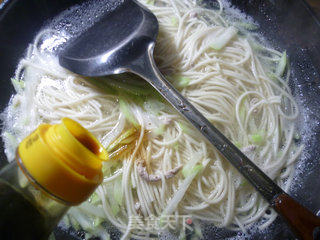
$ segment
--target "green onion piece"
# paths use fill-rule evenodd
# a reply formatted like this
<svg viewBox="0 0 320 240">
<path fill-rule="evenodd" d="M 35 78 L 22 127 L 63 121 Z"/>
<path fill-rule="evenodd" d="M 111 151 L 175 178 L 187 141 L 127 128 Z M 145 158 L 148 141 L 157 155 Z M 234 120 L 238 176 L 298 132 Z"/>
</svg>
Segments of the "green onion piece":
<svg viewBox="0 0 320 240">
<path fill-rule="evenodd" d="M 93 193 L 89 199 L 88 201 L 92 204 L 96 205 L 96 204 L 100 202 L 100 199 L 97 193 Z"/>
<path fill-rule="evenodd" d="M 159 127 L 153 130 L 153 133 L 158 136 L 163 134 L 166 126 L 163 124 L 162 123 Z"/>
<path fill-rule="evenodd" d="M 118 93 L 117 89 L 114 88 L 107 83 L 109 82 L 103 81 L 99 80 L 101 79 L 95 78 L 85 78 L 89 83 L 95 86 L 100 90 L 107 94 L 115 95 L 119 94 Z"/>
<path fill-rule="evenodd" d="M 146 4 L 153 5 L 155 4 L 155 0 L 147 0 Z"/>
<path fill-rule="evenodd" d="M 248 181 L 245 179 L 243 179 L 242 183 L 241 181 L 240 187 L 244 187 L 248 186 Z"/>
<path fill-rule="evenodd" d="M 276 71 L 276 75 L 280 77 L 283 76 L 284 73 L 286 68 L 287 62 L 287 55 L 285 50 L 284 52 L 283 52 L 278 64 Z"/>
<path fill-rule="evenodd" d="M 257 52 L 261 52 L 264 51 L 264 47 L 256 41 L 251 38 L 248 39 L 249 44 L 253 50 Z"/>
<path fill-rule="evenodd" d="M 155 115 L 157 115 L 161 112 L 160 111 L 164 110 L 166 106 L 165 103 L 162 102 L 156 99 L 152 98 L 150 99 L 146 99 L 143 104 L 144 109 L 149 113 L 151 113 Z"/>
<path fill-rule="evenodd" d="M 11 78 L 11 81 L 13 85 L 16 92 L 18 93 L 22 91 L 25 87 L 25 82 L 22 80 L 18 80 L 14 78 Z"/>
<path fill-rule="evenodd" d="M 62 222 L 67 226 L 65 227 L 69 228 L 71 224 L 70 221 L 68 214 L 67 214 L 63 217 Z"/>
<path fill-rule="evenodd" d="M 178 25 L 178 19 L 175 17 L 171 17 L 171 22 L 173 26 L 177 27 Z"/>
<path fill-rule="evenodd" d="M 91 204 L 87 201 L 86 201 L 82 203 L 82 204 L 78 206 L 77 211 L 80 212 L 86 216 L 88 217 L 89 216 L 97 217 L 101 218 L 105 218 L 105 215 L 103 211 L 101 211 L 101 208 L 93 205 L 94 204 Z"/>
<path fill-rule="evenodd" d="M 93 222 L 93 225 L 95 228 L 101 225 L 101 224 L 104 220 L 102 218 L 96 217 Z"/>
<path fill-rule="evenodd" d="M 18 145 L 18 141 L 16 137 L 12 134 L 6 131 L 3 135 L 6 140 L 7 140 L 9 144 L 12 148 L 16 148 Z"/>
<path fill-rule="evenodd" d="M 79 223 L 75 218 L 76 217 L 70 216 L 69 215 L 70 222 L 72 227 L 76 230 L 80 230 L 81 228 L 80 224 Z"/>
<path fill-rule="evenodd" d="M 176 208 L 179 202 L 181 201 L 189 187 L 193 180 L 203 167 L 202 165 L 198 164 L 198 165 L 194 167 L 192 172 L 189 176 L 185 178 L 181 184 L 180 184 L 178 189 L 175 193 L 173 197 L 170 199 L 162 213 L 160 217 L 160 220 L 163 220 L 165 216 L 171 215 Z"/>
<path fill-rule="evenodd" d="M 300 140 L 301 138 L 300 134 L 299 133 L 295 133 L 294 136 L 295 141 L 296 140 Z"/>
<path fill-rule="evenodd" d="M 109 203 L 111 204 L 111 209 L 113 214 L 116 215 L 118 214 L 120 210 L 119 205 L 114 203 L 114 202 Z"/>
<path fill-rule="evenodd" d="M 236 147 L 240 149 L 241 147 L 242 149 L 242 144 L 238 141 L 237 141 L 233 143 Z"/>
<path fill-rule="evenodd" d="M 154 92 L 155 92 L 152 87 L 147 85 L 140 77 L 133 74 L 125 73 L 122 74 L 112 75 L 105 77 L 85 77 L 86 81 L 96 86 L 100 89 L 101 89 L 108 94 L 112 94 L 115 95 L 120 93 L 132 95 L 137 96 L 145 96 L 149 95 Z"/>
<path fill-rule="evenodd" d="M 221 35 L 214 38 L 210 46 L 212 49 L 216 50 L 220 50 L 226 46 L 230 41 L 231 39 L 237 35 L 238 31 L 235 27 L 231 26 L 232 27 L 228 27 Z"/>
<path fill-rule="evenodd" d="M 120 97 L 119 100 L 120 110 L 125 116 L 128 121 L 136 127 L 140 126 L 139 125 L 131 111 L 129 106 L 127 102 L 127 101 Z"/>
<path fill-rule="evenodd" d="M 93 222 L 89 221 L 92 219 L 90 218 L 88 218 L 88 216 L 80 210 L 77 208 L 71 208 L 69 211 L 69 212 L 75 220 L 74 222 L 71 219 L 72 224 L 75 222 L 77 222 L 83 230 L 92 230 L 93 226 Z"/>
<path fill-rule="evenodd" d="M 270 79 L 277 82 L 278 80 L 278 78 L 276 74 L 274 73 L 268 72 L 267 75 Z"/>
<path fill-rule="evenodd" d="M 129 137 L 125 139 L 120 143 L 123 144 L 127 144 L 132 143 L 135 139 L 136 141 L 136 136 L 129 136 Z"/>
<path fill-rule="evenodd" d="M 265 138 L 264 140 L 264 134 L 261 132 L 257 133 L 252 135 L 250 135 L 250 139 L 249 141 L 254 144 L 260 145 L 264 142 Z"/>
<path fill-rule="evenodd" d="M 187 178 L 189 176 L 194 174 L 197 175 L 203 168 L 202 164 L 197 164 L 194 166 L 190 168 L 190 166 L 188 166 L 188 164 L 184 166 L 182 170 L 182 173 L 185 178 Z"/>
<path fill-rule="evenodd" d="M 180 75 L 174 75 L 172 76 L 167 76 L 167 77 L 172 83 L 176 88 L 180 89 L 184 88 L 188 86 L 191 80 L 190 78 Z"/>
<path fill-rule="evenodd" d="M 111 169 L 107 166 L 103 165 L 102 168 L 102 172 L 104 173 L 109 170 Z"/>
<path fill-rule="evenodd" d="M 187 133 L 188 134 L 190 130 L 190 129 L 186 124 L 182 123 L 178 123 L 178 124 L 182 130 L 183 133 Z"/>
<path fill-rule="evenodd" d="M 117 204 L 121 206 L 122 204 L 123 199 L 122 184 L 121 178 L 119 178 L 115 181 L 114 182 L 114 192 L 113 192 L 115 200 L 116 200 Z"/>
<path fill-rule="evenodd" d="M 133 127 L 131 128 L 122 134 L 113 142 L 108 146 L 106 150 L 109 152 L 113 151 L 117 146 L 118 148 L 118 145 L 122 144 L 123 141 L 127 138 L 131 136 L 138 131 L 137 130 L 137 129 Z"/>
<path fill-rule="evenodd" d="M 257 24 L 246 22 L 239 22 L 235 24 L 237 27 L 245 29 L 245 30 L 254 31 L 260 28 L 259 27 Z"/>
<path fill-rule="evenodd" d="M 152 88 L 147 85 L 148 84 L 140 85 L 136 84 L 132 81 L 129 81 L 129 79 L 126 81 L 125 82 L 126 78 L 125 79 L 123 75 L 122 78 L 121 78 L 115 75 L 111 75 L 113 76 L 108 76 L 106 79 L 107 84 L 111 85 L 112 87 L 117 89 L 123 92 L 126 92 L 137 96 L 141 96 L 148 95 L 152 93 Z M 135 80 L 138 81 L 143 81 L 141 80 Z"/>
<path fill-rule="evenodd" d="M 116 216 L 119 212 L 120 210 L 119 205 L 116 200 L 114 196 L 114 194 L 112 194 L 114 190 L 114 186 L 110 184 L 105 186 L 106 190 L 109 194 L 107 196 L 113 215 L 115 215 Z"/>
</svg>

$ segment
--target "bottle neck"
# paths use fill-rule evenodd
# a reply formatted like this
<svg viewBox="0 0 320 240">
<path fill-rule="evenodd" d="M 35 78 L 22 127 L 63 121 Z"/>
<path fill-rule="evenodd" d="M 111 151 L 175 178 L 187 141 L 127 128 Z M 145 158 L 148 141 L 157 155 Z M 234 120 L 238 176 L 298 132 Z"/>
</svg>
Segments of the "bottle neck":
<svg viewBox="0 0 320 240">
<path fill-rule="evenodd" d="M 0 178 L 5 181 L 13 187 L 16 191 L 20 193 L 35 206 L 44 217 L 48 231 L 52 231 L 52 230 L 57 224 L 70 207 L 68 204 L 58 199 L 47 191 L 46 191 L 37 183 L 33 181 L 25 170 L 26 169 L 22 170 L 23 166 L 21 162 L 17 163 L 17 161 L 13 161 L 2 169 L 1 168 L 0 174 Z"/>
</svg>

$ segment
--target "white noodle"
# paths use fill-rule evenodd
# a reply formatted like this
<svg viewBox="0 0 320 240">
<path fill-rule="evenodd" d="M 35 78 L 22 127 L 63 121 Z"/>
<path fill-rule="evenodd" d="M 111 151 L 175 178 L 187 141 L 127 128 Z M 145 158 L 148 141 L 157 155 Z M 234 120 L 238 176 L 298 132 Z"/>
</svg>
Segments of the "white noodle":
<svg viewBox="0 0 320 240">
<path fill-rule="evenodd" d="M 162 72 L 169 77 L 180 75 L 189 78 L 189 83 L 181 91 L 208 119 L 232 141 L 241 145 L 252 161 L 287 190 L 292 179 L 294 163 L 302 151 L 302 147 L 296 148 L 292 139 L 295 131 L 293 120 L 298 116 L 298 109 L 285 80 L 278 78 L 279 84 L 266 75 L 266 69 L 261 61 L 277 62 L 281 55 L 278 51 L 262 46 L 267 56 L 256 54 L 245 37 L 238 35 L 228 41 L 225 47 L 217 51 L 210 48 L 210 39 L 221 35 L 229 25 L 222 15 L 223 7 L 219 0 L 219 10 L 209 10 L 194 5 L 194 1 L 156 0 L 154 5 L 147 5 L 159 19 L 160 30 L 155 51 L 155 58 Z M 150 233 L 157 234 L 157 231 L 132 229 L 132 217 L 175 215 L 175 227 L 181 227 L 183 223 L 179 215 L 189 215 L 195 219 L 206 220 L 217 226 L 244 231 L 256 221 L 263 218 L 262 230 L 267 227 L 276 219 L 276 213 L 266 214 L 268 205 L 225 160 L 220 154 L 189 126 L 185 130 L 185 121 L 168 106 L 156 113 L 150 112 L 129 99 L 129 107 L 140 127 L 140 135 L 132 153 L 122 156 L 116 171 L 108 173 L 103 182 L 96 192 L 101 200 L 101 204 L 95 205 L 105 214 L 107 219 L 123 233 L 122 239 L 132 237 L 148 239 Z M 20 107 L 10 108 L 13 115 L 17 116 L 11 130 L 20 140 L 41 123 L 58 123 L 62 117 L 69 117 L 77 121 L 90 130 L 106 148 L 131 124 L 120 111 L 118 96 L 104 93 L 80 77 L 60 67 L 55 56 L 40 49 L 41 39 L 55 33 L 49 29 L 39 34 L 28 50 L 26 57 L 20 61 L 16 71 L 16 78 L 25 80 L 25 89 L 14 97 L 15 101 L 20 103 Z M 167 171 L 187 164 L 198 159 L 205 168 L 197 176 L 191 175 L 184 178 L 181 171 L 168 180 L 164 175 Z M 114 215 L 108 195 L 113 193 L 108 191 L 110 184 L 120 180 L 124 198 L 120 211 Z M 147 170 L 159 177 L 159 181 L 149 182 L 139 175 L 138 161 L 145 161 Z M 157 135 L 151 133 L 160 124 L 164 125 L 163 133 Z M 252 142 L 252 136 L 259 134 L 263 141 L 258 143 Z M 141 0 L 145 5 L 148 0 Z"/>
</svg>

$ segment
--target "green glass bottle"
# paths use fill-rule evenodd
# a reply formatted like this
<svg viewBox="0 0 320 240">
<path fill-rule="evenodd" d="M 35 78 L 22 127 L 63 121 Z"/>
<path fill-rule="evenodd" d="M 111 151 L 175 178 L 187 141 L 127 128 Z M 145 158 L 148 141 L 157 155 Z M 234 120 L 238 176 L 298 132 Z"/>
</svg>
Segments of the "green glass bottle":
<svg viewBox="0 0 320 240">
<path fill-rule="evenodd" d="M 0 240 L 40 240 L 47 239 L 54 228 L 70 207 L 81 203 L 89 197 L 102 180 L 102 162 L 108 159 L 107 152 L 95 138 L 86 130 L 81 125 L 70 119 L 64 118 L 61 124 L 53 125 L 44 124 L 39 126 L 36 130 L 21 142 L 17 150 L 16 160 L 4 167 L 0 172 Z"/>
</svg>

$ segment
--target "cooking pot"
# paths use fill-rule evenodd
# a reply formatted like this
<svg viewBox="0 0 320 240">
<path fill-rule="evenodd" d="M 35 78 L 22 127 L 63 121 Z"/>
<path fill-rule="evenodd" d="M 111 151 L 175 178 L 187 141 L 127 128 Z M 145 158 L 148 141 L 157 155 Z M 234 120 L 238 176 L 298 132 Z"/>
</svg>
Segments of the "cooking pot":
<svg viewBox="0 0 320 240">
<path fill-rule="evenodd" d="M 268 0 L 263 1 L 257 0 L 231 0 L 232 5 L 253 18 L 260 26 L 259 31 L 269 44 L 280 51 L 286 50 L 289 57 L 292 71 L 292 76 L 289 81 L 290 88 L 300 108 L 300 115 L 297 121 L 297 127 L 301 134 L 300 142 L 306 146 L 296 165 L 295 176 L 289 194 L 316 214 L 320 208 L 320 73 L 320 22 L 304 0 Z M 18 62 L 25 52 L 28 45 L 33 39 L 39 30 L 47 24 L 56 15 L 75 4 L 81 4 L 84 0 L 57 0 L 53 1 L 47 0 L 6 0 L 0 4 L 0 112 L 4 111 L 14 91 L 10 79 L 13 75 Z M 295 239 L 284 222 L 279 217 L 269 228 L 266 233 L 252 233 L 249 239 Z M 244 239 L 244 235 L 223 229 L 214 228 L 209 224 L 203 224 L 204 239 L 224 239 L 231 238 Z M 55 230 L 56 239 L 83 239 L 84 233 L 76 232 L 71 229 L 67 230 L 57 226 Z M 7 162 L 1 140 L 0 153 L 0 168 Z M 110 230 L 114 233 L 110 236 L 116 239 L 120 236 L 116 230 Z M 209 7 L 215 7 L 214 0 L 205 1 Z"/>
</svg>

